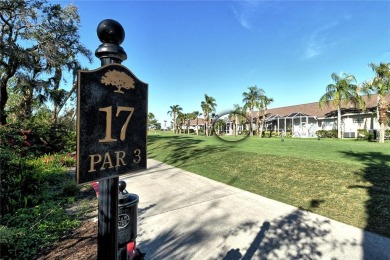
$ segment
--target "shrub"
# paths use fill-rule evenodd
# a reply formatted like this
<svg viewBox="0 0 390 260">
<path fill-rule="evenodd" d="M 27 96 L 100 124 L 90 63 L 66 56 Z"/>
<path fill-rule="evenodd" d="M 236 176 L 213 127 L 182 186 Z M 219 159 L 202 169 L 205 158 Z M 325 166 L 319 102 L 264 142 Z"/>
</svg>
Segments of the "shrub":
<svg viewBox="0 0 390 260">
<path fill-rule="evenodd" d="M 244 135 L 245 136 L 249 135 L 249 130 L 241 130 L 243 131 L 237 133 L 240 135 Z"/>
<path fill-rule="evenodd" d="M 74 132 L 69 132 L 64 124 L 53 124 L 48 126 L 42 125 L 37 125 L 31 122 L 24 122 L 23 124 L 19 123 L 0 126 L 0 143 L 3 148 L 7 148 L 19 155 L 24 157 L 27 156 L 32 156 L 37 157 L 46 154 L 50 154 L 62 152 L 71 152 L 76 150 L 76 136 Z"/>
<path fill-rule="evenodd" d="M 334 130 L 320 130 L 316 131 L 316 135 L 321 138 L 337 138 L 337 129 L 332 129 Z"/>
<path fill-rule="evenodd" d="M 278 133 L 275 131 L 264 131 L 262 137 L 273 137 L 278 136 Z"/>
<path fill-rule="evenodd" d="M 0 167 L 1 171 L 0 186 L 1 215 L 0 224 L 0 247 L 2 259 L 29 259 L 41 248 L 48 245 L 63 234 L 64 230 L 68 230 L 76 225 L 77 221 L 70 219 L 64 211 L 63 206 L 75 195 L 79 192 L 79 188 L 66 172 L 65 166 L 74 166 L 75 158 L 70 152 L 75 151 L 76 142 L 75 133 L 69 131 L 64 124 L 56 124 L 48 125 L 36 123 L 31 121 L 0 126 Z"/>
<path fill-rule="evenodd" d="M 385 139 L 390 139 L 390 129 L 386 129 L 388 130 L 385 130 Z"/>
<path fill-rule="evenodd" d="M 0 238 L 1 253 L 4 259 L 28 259 L 39 250 L 56 240 L 66 231 L 76 226 L 79 222 L 70 218 L 65 212 L 63 207 L 72 200 L 74 196 L 78 194 L 79 188 L 74 179 L 66 173 L 63 160 L 65 156 L 56 154 L 52 155 L 47 155 L 37 158 L 23 158 L 9 150 L 1 149 L 0 156 L 1 169 L 4 170 L 1 177 L 0 194 L 1 203 Z"/>
<path fill-rule="evenodd" d="M 70 179 L 63 182 L 62 187 L 62 195 L 65 196 L 69 197 L 70 196 L 74 196 L 78 195 L 80 191 L 80 186 L 74 181 L 76 180 L 70 180 Z"/>
<path fill-rule="evenodd" d="M 66 231 L 70 230 L 79 225 L 79 221 L 69 217 L 59 203 L 49 202 L 30 208 L 19 209 L 13 214 L 7 214 L 2 218 L 2 222 L 8 225 L 0 225 L 0 246 L 2 257 L 5 259 L 29 259 L 38 252 L 60 238 Z"/>
<path fill-rule="evenodd" d="M 53 189 L 53 186 L 60 186 L 65 178 L 66 169 L 63 167 L 71 161 L 74 162 L 74 158 L 64 155 L 45 155 L 36 159 L 32 158 L 23 158 L 9 150 L 0 148 L 0 166 L 3 172 L 0 181 L 0 199 L 2 203 L 1 210 L 1 214 L 11 213 L 21 208 L 34 206 L 51 197 L 55 193 L 59 193 Z"/>
<path fill-rule="evenodd" d="M 367 139 L 368 137 L 368 130 L 366 129 L 358 129 L 357 132 L 358 138 L 362 138 Z"/>
</svg>

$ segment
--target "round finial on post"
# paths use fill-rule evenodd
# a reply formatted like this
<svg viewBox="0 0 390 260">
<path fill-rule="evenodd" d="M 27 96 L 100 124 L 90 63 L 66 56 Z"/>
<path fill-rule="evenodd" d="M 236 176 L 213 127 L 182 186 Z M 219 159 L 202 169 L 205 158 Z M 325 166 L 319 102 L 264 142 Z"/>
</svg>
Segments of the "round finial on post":
<svg viewBox="0 0 390 260">
<path fill-rule="evenodd" d="M 114 20 L 110 19 L 107 19 L 100 22 L 97 28 L 97 34 L 99 39 L 102 43 L 95 52 L 95 56 L 99 58 L 102 66 L 107 64 L 116 63 L 120 63 L 128 58 L 123 48 L 119 46 L 123 41 L 125 37 L 125 32 L 121 24 Z"/>
<path fill-rule="evenodd" d="M 103 43 L 112 43 L 118 45 L 120 45 L 123 41 L 125 37 L 125 32 L 121 24 L 114 20 L 110 19 L 107 19 L 100 22 L 97 28 L 97 33 L 99 40 Z"/>
<path fill-rule="evenodd" d="M 127 186 L 125 181 L 121 180 L 120 182 L 119 180 L 119 185 L 118 186 L 120 193 L 123 193 L 124 189 L 125 191 L 126 186 Z"/>
</svg>

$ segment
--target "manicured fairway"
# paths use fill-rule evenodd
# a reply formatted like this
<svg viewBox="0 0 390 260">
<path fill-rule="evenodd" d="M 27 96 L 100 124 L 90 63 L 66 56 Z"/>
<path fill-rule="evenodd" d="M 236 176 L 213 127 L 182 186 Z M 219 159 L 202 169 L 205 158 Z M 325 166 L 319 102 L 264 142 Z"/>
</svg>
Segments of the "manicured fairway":
<svg viewBox="0 0 390 260">
<path fill-rule="evenodd" d="M 351 140 L 321 139 L 298 139 L 262 138 L 252 137 L 239 142 L 231 142 L 223 141 L 215 137 L 209 137 L 189 135 L 174 135 L 170 133 L 155 133 L 151 132 L 148 137 L 148 157 L 164 162 L 209 178 L 314 212 L 334 219 L 390 237 L 390 143 L 381 144 L 373 142 Z"/>
</svg>

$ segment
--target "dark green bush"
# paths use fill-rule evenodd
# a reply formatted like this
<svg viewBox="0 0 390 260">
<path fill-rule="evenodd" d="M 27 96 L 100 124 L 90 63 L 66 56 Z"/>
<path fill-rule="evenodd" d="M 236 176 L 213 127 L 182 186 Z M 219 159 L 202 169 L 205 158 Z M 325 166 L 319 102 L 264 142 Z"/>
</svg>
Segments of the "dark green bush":
<svg viewBox="0 0 390 260">
<path fill-rule="evenodd" d="M 36 125 L 30 122 L 25 122 L 22 124 L 11 124 L 4 126 L 0 126 L 0 168 L 2 171 L 0 184 L 1 215 L 11 212 L 13 212 L 20 208 L 30 207 L 36 205 L 45 199 L 47 195 L 45 191 L 50 183 L 50 179 L 54 178 L 53 174 L 60 174 L 64 172 L 63 166 L 69 166 L 74 165 L 74 159 L 72 156 L 46 155 L 44 154 L 53 154 L 62 150 L 66 147 L 73 146 L 74 141 L 71 134 L 66 132 L 65 127 L 61 125 L 41 126 Z M 68 149 L 73 150 L 73 147 Z"/>
<path fill-rule="evenodd" d="M 52 196 L 53 184 L 59 184 L 66 178 L 65 174 L 66 170 L 62 159 L 64 156 L 54 155 L 49 156 L 47 155 L 36 159 L 30 158 L 23 158 L 16 154 L 4 149 L 0 149 L 0 164 L 2 171 L 0 183 L 0 198 L 2 203 L 1 210 L 1 214 L 11 213 L 20 208 L 30 207 L 36 205 Z"/>
<path fill-rule="evenodd" d="M 4 151 L 0 153 L 2 167 L 7 167 L 7 170 L 2 173 L 0 199 L 1 199 L 0 240 L 1 252 L 3 259 L 28 259 L 40 250 L 59 238 L 66 231 L 77 225 L 78 221 L 70 219 L 63 209 L 65 205 L 73 200 L 74 196 L 78 194 L 79 188 L 75 182 L 74 178 L 68 174 L 63 166 L 63 155 L 47 155 L 37 158 L 23 158 L 9 151 Z"/>
<path fill-rule="evenodd" d="M 70 218 L 67 214 L 60 203 L 48 202 L 50 203 L 44 203 L 31 208 L 25 208 L 17 210 L 14 214 L 7 214 L 2 217 L 2 222 L 0 226 L 0 245 L 2 259 L 29 259 L 39 251 L 43 249 L 59 239 L 66 232 L 72 229 L 78 225 L 80 221 Z"/>
<path fill-rule="evenodd" d="M 76 196 L 80 191 L 80 186 L 74 181 L 76 180 L 67 180 L 62 183 L 62 195 L 67 197 L 72 196 Z"/>
<path fill-rule="evenodd" d="M 74 227 L 78 221 L 70 219 L 64 210 L 64 205 L 70 201 L 80 191 L 73 178 L 66 173 L 66 166 L 74 166 L 75 162 L 74 156 L 71 152 L 75 151 L 76 143 L 75 133 L 69 131 L 64 124 L 54 124 L 48 125 L 25 121 L 25 122 L 0 126 L 0 167 L 1 171 L 0 188 L 1 213 L 0 226 L 0 250 L 2 259 L 29 259 L 41 249 L 59 238 L 65 231 Z"/>
<path fill-rule="evenodd" d="M 334 130 L 320 130 L 316 131 L 316 135 L 321 138 L 337 138 L 337 129 L 332 129 Z"/>
<path fill-rule="evenodd" d="M 32 122 L 23 122 L 25 123 L 9 124 L 5 126 L 0 126 L 0 143 L 3 148 L 8 148 L 21 156 L 33 156 L 35 157 L 47 154 L 71 152 L 76 150 L 76 136 L 75 132 L 70 132 L 64 124 L 53 124 L 48 126 L 44 125 L 38 125 Z"/>
</svg>

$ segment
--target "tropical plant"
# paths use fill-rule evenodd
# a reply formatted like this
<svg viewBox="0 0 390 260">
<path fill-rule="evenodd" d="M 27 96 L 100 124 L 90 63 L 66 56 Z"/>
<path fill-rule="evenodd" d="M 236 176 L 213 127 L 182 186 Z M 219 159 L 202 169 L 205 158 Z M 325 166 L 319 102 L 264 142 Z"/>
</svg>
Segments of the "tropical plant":
<svg viewBox="0 0 390 260">
<path fill-rule="evenodd" d="M 157 129 L 158 127 L 157 128 L 158 124 L 159 124 L 157 119 L 156 119 L 154 114 L 150 112 L 148 114 L 148 130 L 151 129 Z"/>
<path fill-rule="evenodd" d="M 253 112 L 255 107 L 260 107 L 259 103 L 260 97 L 264 95 L 264 90 L 260 88 L 257 88 L 257 86 L 251 86 L 247 89 L 250 91 L 243 93 L 243 96 L 244 110 L 249 109 L 249 120 L 250 118 L 249 126 L 250 136 L 253 136 Z"/>
<path fill-rule="evenodd" d="M 171 107 L 170 105 L 170 110 L 166 113 L 168 114 L 172 117 L 173 121 L 173 130 L 176 135 L 177 131 L 177 119 L 178 113 L 182 111 L 182 108 L 178 105 L 172 105 Z"/>
<path fill-rule="evenodd" d="M 177 117 L 177 122 L 176 120 L 177 124 L 176 126 L 177 128 L 177 133 L 181 134 L 182 132 L 183 126 L 185 126 L 186 116 L 186 114 L 181 112 L 178 112 Z"/>
<path fill-rule="evenodd" d="M 262 114 L 262 122 L 260 128 L 260 139 L 262 136 L 263 128 L 265 125 L 267 109 L 268 109 L 268 105 L 272 103 L 275 100 L 272 98 L 270 98 L 264 95 L 260 97 L 260 102 L 262 109 L 263 113 Z"/>
<path fill-rule="evenodd" d="M 191 112 L 193 113 L 186 113 L 185 116 L 186 124 L 187 134 L 191 134 L 190 133 L 191 120 L 193 120 L 197 118 L 197 115 L 196 117 L 195 112 Z"/>
<path fill-rule="evenodd" d="M 231 120 L 233 124 L 233 129 L 234 135 L 236 138 L 238 130 L 237 127 L 242 124 L 241 119 L 243 117 L 245 118 L 244 112 L 242 106 L 241 108 L 238 104 L 234 104 L 234 109 L 230 115 L 229 113 L 229 120 Z"/>
<path fill-rule="evenodd" d="M 201 107 L 203 111 L 205 126 L 205 132 L 207 137 L 210 133 L 209 134 L 209 129 L 210 113 L 214 111 L 215 113 L 215 107 L 217 106 L 216 101 L 214 98 L 205 94 L 205 100 L 201 102 Z"/>
<path fill-rule="evenodd" d="M 2 125 L 7 123 L 7 114 L 5 109 L 8 99 L 9 81 L 17 74 L 22 81 L 18 83 L 23 84 L 23 91 L 28 102 L 37 95 L 43 95 L 53 102 L 54 106 L 53 112 L 56 116 L 56 109 L 66 95 L 65 91 L 60 89 L 60 84 L 63 79 L 63 71 L 76 62 L 76 56 L 81 55 L 86 57 L 91 61 L 92 57 L 91 52 L 80 43 L 78 31 L 80 26 L 80 18 L 77 12 L 77 7 L 72 4 L 65 6 L 58 4 L 51 4 L 44 0 L 2 0 L 0 4 L 0 50 L 0 69 L 1 73 L 0 78 L 1 101 L 0 106 L 0 119 Z M 25 109 L 29 109 L 30 103 L 26 103 Z"/>
<path fill-rule="evenodd" d="M 320 98 L 319 102 L 319 106 L 322 110 L 325 103 L 328 107 L 331 103 L 334 109 L 337 109 L 337 128 L 338 132 L 337 137 L 342 139 L 341 130 L 341 108 L 343 103 L 346 105 L 352 103 L 356 107 L 364 108 L 365 106 L 364 102 L 358 92 L 358 86 L 355 84 L 356 80 L 354 76 L 346 73 L 344 73 L 340 76 L 335 73 L 331 73 L 331 77 L 334 83 L 327 85 L 326 89 L 326 93 Z"/>
<path fill-rule="evenodd" d="M 199 135 L 198 122 L 199 122 L 198 120 L 200 115 L 201 115 L 203 114 L 198 111 L 195 111 L 192 113 L 194 118 L 196 121 L 196 127 L 195 132 L 196 130 L 196 135 Z"/>
<path fill-rule="evenodd" d="M 370 81 L 362 83 L 362 92 L 367 94 L 370 97 L 371 94 L 377 94 L 377 115 L 378 121 L 380 125 L 379 138 L 379 143 L 384 143 L 386 126 L 388 123 L 388 109 L 389 105 L 386 100 L 386 96 L 390 96 L 390 63 L 381 63 L 378 65 L 370 62 L 369 66 L 376 74 L 374 78 Z"/>
<path fill-rule="evenodd" d="M 215 129 L 214 130 L 216 135 L 221 135 L 221 131 L 223 134 L 224 128 L 226 131 L 226 121 L 221 118 L 216 118 L 216 120 L 214 124 Z"/>
</svg>

